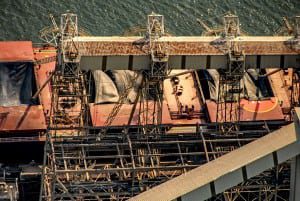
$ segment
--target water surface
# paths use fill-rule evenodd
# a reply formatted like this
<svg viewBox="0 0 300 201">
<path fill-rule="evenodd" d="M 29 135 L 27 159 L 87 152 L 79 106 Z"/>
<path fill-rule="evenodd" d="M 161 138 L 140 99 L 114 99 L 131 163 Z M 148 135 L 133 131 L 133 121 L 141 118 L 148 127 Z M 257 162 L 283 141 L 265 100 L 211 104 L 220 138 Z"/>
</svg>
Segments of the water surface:
<svg viewBox="0 0 300 201">
<path fill-rule="evenodd" d="M 230 11 L 239 15 L 243 30 L 252 35 L 272 35 L 280 26 L 282 22 L 281 16 L 289 16 L 300 15 L 300 0 L 177 0 L 179 1 L 171 0 L 0 0 L 0 28 L 0 40 L 32 40 L 39 43 L 38 34 L 39 30 L 50 24 L 48 16 L 51 13 L 58 17 L 63 12 L 70 10 L 78 14 L 79 18 L 79 25 L 93 35 L 103 35 L 107 36 L 114 35 L 120 35 L 131 27 L 146 25 L 146 15 L 153 11 L 164 15 L 168 32 L 174 35 L 200 35 L 202 31 L 202 27 L 197 24 L 196 18 L 200 17 L 205 20 L 211 26 L 216 26 L 222 24 L 221 17 L 226 12 Z"/>
</svg>

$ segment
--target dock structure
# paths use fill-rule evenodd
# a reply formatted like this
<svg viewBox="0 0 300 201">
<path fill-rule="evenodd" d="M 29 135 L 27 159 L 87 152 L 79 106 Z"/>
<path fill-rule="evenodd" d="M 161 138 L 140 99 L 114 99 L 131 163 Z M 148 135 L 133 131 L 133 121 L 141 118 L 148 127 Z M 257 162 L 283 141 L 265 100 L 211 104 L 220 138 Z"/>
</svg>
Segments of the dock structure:
<svg viewBox="0 0 300 201">
<path fill-rule="evenodd" d="M 147 69 L 150 62 L 149 53 L 149 48 L 146 41 L 141 37 L 78 37 L 73 39 L 82 57 L 80 64 L 83 69 L 87 67 L 90 68 L 107 70 L 112 69 L 127 69 L 136 70 Z M 227 54 L 228 49 L 226 40 L 221 37 L 210 37 L 197 36 L 184 37 L 166 36 L 158 39 L 158 44 L 167 44 L 168 48 L 170 66 L 174 69 L 193 69 L 226 68 Z M 294 36 L 240 36 L 230 40 L 230 42 L 237 44 L 241 50 L 243 50 L 246 56 L 246 67 L 259 68 L 269 68 L 273 67 L 282 68 L 286 68 L 296 66 L 299 53 Z M 67 45 L 72 42 L 67 42 Z"/>
<path fill-rule="evenodd" d="M 206 200 L 231 188 L 238 184 L 248 182 L 254 177 L 262 173 L 266 170 L 283 163 L 288 160 L 294 158 L 295 161 L 292 169 L 291 178 L 292 179 L 291 186 L 290 200 L 294 201 L 299 199 L 298 177 L 294 177 L 299 171 L 298 165 L 297 165 L 300 152 L 299 136 L 300 132 L 299 121 L 300 109 L 296 108 L 297 114 L 296 112 L 295 122 L 271 133 L 221 157 L 186 173 L 145 192 L 130 199 L 132 201 L 136 200 L 140 201 L 163 200 L 182 200 L 191 201 Z"/>
<path fill-rule="evenodd" d="M 288 36 L 244 36 L 241 29 L 238 16 L 230 14 L 224 16 L 224 27 L 218 31 L 205 26 L 209 36 L 166 36 L 163 16 L 152 12 L 148 17 L 145 36 L 121 36 L 107 37 L 83 36 L 78 24 L 77 14 L 67 12 L 61 16 L 59 25 L 51 15 L 52 26 L 42 30 L 41 38 L 49 44 L 33 48 L 30 42 L 21 43 L 25 48 L 16 49 L 16 43 L 9 47 L 7 42 L 0 42 L 0 50 L 4 49 L 6 53 L 0 53 L 0 70 L 7 81 L 7 89 L 14 80 L 10 75 L 23 75 L 20 65 L 26 64 L 28 71 L 32 72 L 35 82 L 23 80 L 23 83 L 33 85 L 28 101 L 19 100 L 19 105 L 0 105 L 0 143 L 21 143 L 41 141 L 45 144 L 43 159 L 39 200 L 187 200 L 222 200 L 226 201 L 243 200 L 298 200 L 299 145 L 300 67 L 300 22 L 298 16 L 289 27 Z M 0 90 L 0 94 L 7 98 L 17 99 L 14 94 L 8 96 Z M 11 123 L 11 119 L 17 119 L 17 123 Z M 36 120 L 34 125 L 27 123 Z M 22 91 L 15 86 L 17 92 Z"/>
</svg>

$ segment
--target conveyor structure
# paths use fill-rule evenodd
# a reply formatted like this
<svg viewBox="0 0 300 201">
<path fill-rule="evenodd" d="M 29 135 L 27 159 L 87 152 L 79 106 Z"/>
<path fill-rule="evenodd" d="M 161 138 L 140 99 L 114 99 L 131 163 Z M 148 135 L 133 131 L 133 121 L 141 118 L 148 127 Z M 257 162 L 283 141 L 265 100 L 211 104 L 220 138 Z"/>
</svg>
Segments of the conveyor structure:
<svg viewBox="0 0 300 201">
<path fill-rule="evenodd" d="M 300 20 L 296 18 L 293 29 L 295 35 L 262 37 L 241 35 L 238 16 L 229 14 L 224 17 L 224 27 L 219 31 L 207 30 L 213 36 L 203 37 L 179 37 L 165 35 L 164 16 L 153 13 L 148 16 L 147 32 L 142 37 L 102 37 L 80 36 L 76 14 L 68 12 L 62 15 L 59 26 L 51 17 L 53 27 L 44 30 L 42 37 L 49 43 L 54 43 L 54 47 L 39 47 L 31 50 L 35 54 L 28 54 L 32 45 L 26 43 L 23 61 L 32 64 L 38 87 L 32 97 L 40 105 L 18 106 L 20 114 L 9 108 L 1 107 L 0 119 L 1 133 L 15 129 L 19 132 L 32 131 L 39 133 L 26 138 L 30 141 L 37 139 L 45 141 L 45 146 L 40 196 L 40 200 L 170 200 L 219 200 L 223 201 L 246 200 L 288 200 L 295 201 L 300 199 L 297 192 L 299 181 L 299 109 L 299 35 Z M 96 70 L 106 77 L 113 90 L 118 100 L 96 103 L 93 99 L 93 88 L 96 82 L 91 78 Z M 245 96 L 246 90 L 244 78 L 249 69 L 253 69 L 248 76 L 255 89 L 263 91 L 266 95 L 258 95 L 252 101 Z M 25 128 L 28 117 L 43 119 L 32 128 Z M 220 79 L 212 81 L 208 75 L 208 70 L 213 70 Z M 0 62 L 11 63 L 11 58 L 0 53 Z M 19 123 L 9 124 L 4 120 L 17 118 Z M 214 100 L 210 91 L 214 86 L 217 95 Z M 0 143 L 11 142 L 12 138 L 1 138 Z M 0 45 L 4 52 L 8 51 L 5 45 Z M 23 140 L 24 136 L 20 135 L 14 139 Z M 117 73 L 126 70 L 124 77 Z M 129 94 L 134 94 L 132 100 L 128 100 Z M 130 81 L 121 81 L 126 76 Z M 140 75 L 142 82 L 137 85 Z"/>
</svg>

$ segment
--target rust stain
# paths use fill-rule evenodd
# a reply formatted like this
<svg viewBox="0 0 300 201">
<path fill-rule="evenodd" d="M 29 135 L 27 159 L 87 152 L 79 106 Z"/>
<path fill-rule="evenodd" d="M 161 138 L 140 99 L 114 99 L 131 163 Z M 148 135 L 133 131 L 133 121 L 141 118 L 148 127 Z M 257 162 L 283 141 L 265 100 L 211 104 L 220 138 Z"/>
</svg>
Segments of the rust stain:
<svg viewBox="0 0 300 201">
<path fill-rule="evenodd" d="M 46 123 L 44 115 L 42 108 L 37 105 L 30 105 L 32 106 L 24 105 L 20 105 L 22 106 L 0 107 L 0 131 L 27 131 L 42 130 L 46 130 Z"/>
<path fill-rule="evenodd" d="M 241 106 L 240 111 L 240 121 L 253 121 L 274 120 L 283 120 L 284 116 L 279 105 L 277 101 L 279 101 L 274 97 L 269 100 L 253 101 L 249 101 L 245 99 L 242 99 L 240 103 Z M 217 106 L 216 102 L 215 102 L 211 100 L 206 100 L 206 103 L 211 123 L 212 122 L 216 122 Z"/>
<path fill-rule="evenodd" d="M 79 50 L 81 55 L 83 56 L 124 55 L 149 55 L 149 48 L 148 44 L 144 42 L 132 41 L 89 41 L 75 41 L 76 46 Z M 198 41 L 171 41 L 157 42 L 160 43 L 165 44 L 168 49 L 170 55 L 224 55 L 223 47 L 224 43 L 218 43 L 214 41 Z M 288 45 L 283 41 L 279 41 L 275 40 L 273 41 L 236 41 L 240 48 L 248 55 L 277 55 L 288 54 L 295 55 L 299 53 Z M 65 43 L 66 47 L 68 46 L 68 43 Z M 73 45 L 69 46 L 74 48 Z"/>
<path fill-rule="evenodd" d="M 33 50 L 32 43 L 31 41 L 2 41 L 4 42 L 0 42 L 0 62 L 29 62 L 34 60 Z"/>
</svg>

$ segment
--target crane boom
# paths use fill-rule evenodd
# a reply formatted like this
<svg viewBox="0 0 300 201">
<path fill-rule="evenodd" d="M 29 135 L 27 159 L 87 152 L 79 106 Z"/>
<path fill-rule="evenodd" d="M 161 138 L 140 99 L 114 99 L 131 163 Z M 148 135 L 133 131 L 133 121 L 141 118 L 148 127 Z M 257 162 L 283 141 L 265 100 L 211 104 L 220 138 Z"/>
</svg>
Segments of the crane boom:
<svg viewBox="0 0 300 201">
<path fill-rule="evenodd" d="M 214 31 L 210 28 L 209 27 L 204 21 L 199 18 L 197 18 L 197 22 L 208 32 L 212 32 Z"/>
</svg>

